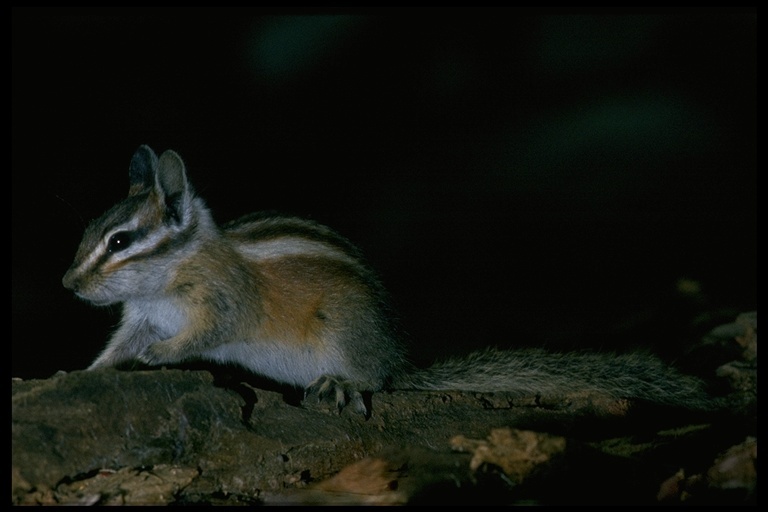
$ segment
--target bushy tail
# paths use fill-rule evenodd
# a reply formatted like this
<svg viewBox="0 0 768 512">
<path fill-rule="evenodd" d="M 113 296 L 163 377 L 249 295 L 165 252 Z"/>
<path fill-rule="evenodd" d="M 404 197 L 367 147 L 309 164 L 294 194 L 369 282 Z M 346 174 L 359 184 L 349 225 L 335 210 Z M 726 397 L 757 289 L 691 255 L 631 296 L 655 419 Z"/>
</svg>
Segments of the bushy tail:
<svg viewBox="0 0 768 512">
<path fill-rule="evenodd" d="M 617 398 L 639 399 L 665 405 L 706 410 L 715 407 L 715 401 L 705 393 L 702 381 L 695 377 L 682 374 L 650 354 L 642 353 L 615 354 L 582 352 L 568 353 L 551 353 L 540 349 L 506 350 L 487 349 L 475 352 L 465 357 L 446 360 L 423 370 L 415 370 L 395 379 L 391 386 L 397 389 L 432 390 L 458 390 L 482 392 L 507 392 L 519 396 L 562 396 L 577 393 L 601 393 Z"/>
</svg>

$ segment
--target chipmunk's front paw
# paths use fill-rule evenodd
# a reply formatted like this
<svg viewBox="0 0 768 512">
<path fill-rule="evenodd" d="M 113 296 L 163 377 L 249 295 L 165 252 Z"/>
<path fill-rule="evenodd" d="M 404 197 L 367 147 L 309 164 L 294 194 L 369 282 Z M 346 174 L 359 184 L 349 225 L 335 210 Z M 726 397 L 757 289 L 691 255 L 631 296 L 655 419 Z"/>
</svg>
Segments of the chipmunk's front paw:
<svg viewBox="0 0 768 512">
<path fill-rule="evenodd" d="M 340 413 L 346 406 L 350 406 L 355 412 L 362 414 L 367 418 L 370 414 L 369 409 L 366 405 L 363 395 L 355 384 L 349 381 L 343 380 L 330 376 L 324 375 L 310 383 L 305 390 L 305 403 L 310 405 L 313 400 L 316 403 L 325 403 L 330 402 L 335 403 L 336 410 Z"/>
<path fill-rule="evenodd" d="M 148 365 L 153 365 L 169 364 L 179 362 L 180 359 L 174 344 L 170 343 L 167 341 L 160 341 L 147 346 L 138 356 L 138 360 Z"/>
</svg>

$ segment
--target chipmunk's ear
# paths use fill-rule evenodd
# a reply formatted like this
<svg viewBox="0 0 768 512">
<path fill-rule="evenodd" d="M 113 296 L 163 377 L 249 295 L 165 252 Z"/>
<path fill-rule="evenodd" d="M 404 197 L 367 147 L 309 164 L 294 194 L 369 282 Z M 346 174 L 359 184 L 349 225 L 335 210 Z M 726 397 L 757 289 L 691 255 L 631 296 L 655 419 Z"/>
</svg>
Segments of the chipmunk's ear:
<svg viewBox="0 0 768 512">
<path fill-rule="evenodd" d="M 129 168 L 129 196 L 137 194 L 155 187 L 155 175 L 158 164 L 158 158 L 152 149 L 146 145 L 142 145 L 135 152 L 131 160 Z"/>
<path fill-rule="evenodd" d="M 191 198 L 190 189 L 186 175 L 185 166 L 180 156 L 175 152 L 171 150 L 167 150 L 160 157 L 157 164 L 155 191 L 164 199 L 167 213 L 178 222 L 181 222 L 185 211 Z"/>
</svg>

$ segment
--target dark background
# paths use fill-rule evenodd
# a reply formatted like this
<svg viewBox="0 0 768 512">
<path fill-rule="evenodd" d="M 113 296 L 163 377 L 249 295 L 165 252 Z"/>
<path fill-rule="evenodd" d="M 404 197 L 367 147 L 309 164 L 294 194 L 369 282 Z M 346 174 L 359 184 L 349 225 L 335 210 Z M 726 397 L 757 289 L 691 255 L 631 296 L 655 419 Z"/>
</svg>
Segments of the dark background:
<svg viewBox="0 0 768 512">
<path fill-rule="evenodd" d="M 178 151 L 186 161 L 191 180 L 221 222 L 255 210 L 272 209 L 308 216 L 332 226 L 362 247 L 390 290 L 420 361 L 485 345 L 620 349 L 639 344 L 672 355 L 697 311 L 734 311 L 756 309 L 756 10 L 698 10 L 611 13 L 508 10 L 398 10 L 351 13 L 285 13 L 200 8 L 177 10 L 13 10 L 12 31 L 12 375 L 27 378 L 85 368 L 96 356 L 119 318 L 119 308 L 96 309 L 78 300 L 59 282 L 72 260 L 85 224 L 126 195 L 129 158 L 140 144 Z"/>
</svg>

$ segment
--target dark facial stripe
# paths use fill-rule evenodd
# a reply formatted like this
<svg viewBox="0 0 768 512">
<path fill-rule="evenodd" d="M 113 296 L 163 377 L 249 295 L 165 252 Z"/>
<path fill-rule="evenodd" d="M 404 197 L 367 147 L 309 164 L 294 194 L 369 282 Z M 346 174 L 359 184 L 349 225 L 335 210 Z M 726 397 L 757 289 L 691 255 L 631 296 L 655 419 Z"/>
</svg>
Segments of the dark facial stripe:
<svg viewBox="0 0 768 512">
<path fill-rule="evenodd" d="M 176 233 L 171 236 L 167 237 L 148 251 L 138 253 L 127 258 L 123 261 L 139 261 L 170 253 L 182 247 L 192 240 L 197 229 L 197 222 L 193 221 L 186 229 L 181 232 Z"/>
</svg>

